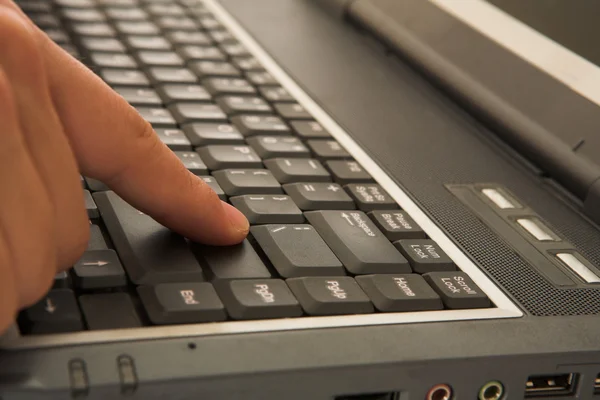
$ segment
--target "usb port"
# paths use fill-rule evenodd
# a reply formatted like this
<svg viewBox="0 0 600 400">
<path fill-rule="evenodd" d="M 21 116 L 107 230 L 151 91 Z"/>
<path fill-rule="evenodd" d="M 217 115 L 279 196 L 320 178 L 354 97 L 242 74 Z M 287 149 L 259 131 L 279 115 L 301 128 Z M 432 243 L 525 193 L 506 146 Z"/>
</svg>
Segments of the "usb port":
<svg viewBox="0 0 600 400">
<path fill-rule="evenodd" d="M 598 374 L 595 379 L 594 384 L 594 392 L 592 392 L 596 395 L 599 395 L 600 393 L 600 374 Z"/>
<path fill-rule="evenodd" d="M 525 391 L 525 398 L 542 397 L 559 397 L 572 395 L 576 393 L 578 375 L 572 373 L 570 374 L 544 375 L 530 376 L 527 381 Z"/>
</svg>

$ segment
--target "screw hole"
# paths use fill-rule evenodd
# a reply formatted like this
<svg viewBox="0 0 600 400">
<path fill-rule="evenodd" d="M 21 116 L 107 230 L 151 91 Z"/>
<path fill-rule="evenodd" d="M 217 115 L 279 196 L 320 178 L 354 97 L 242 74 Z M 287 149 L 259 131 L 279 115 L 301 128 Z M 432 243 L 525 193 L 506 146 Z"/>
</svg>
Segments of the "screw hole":
<svg viewBox="0 0 600 400">
<path fill-rule="evenodd" d="M 191 350 L 195 350 L 196 348 L 196 344 L 191 342 L 189 343 L 188 344 L 188 348 Z"/>
</svg>

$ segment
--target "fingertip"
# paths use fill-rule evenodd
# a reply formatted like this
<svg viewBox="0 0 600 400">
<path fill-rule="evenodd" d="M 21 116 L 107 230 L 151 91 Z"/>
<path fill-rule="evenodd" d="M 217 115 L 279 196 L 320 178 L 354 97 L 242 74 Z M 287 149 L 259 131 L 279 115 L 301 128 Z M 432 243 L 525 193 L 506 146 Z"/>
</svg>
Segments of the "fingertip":
<svg viewBox="0 0 600 400">
<path fill-rule="evenodd" d="M 232 239 L 236 243 L 240 242 L 247 236 L 250 227 L 249 222 L 245 215 L 237 209 L 231 205 L 225 202 L 221 201 L 225 214 L 234 231 Z"/>
</svg>

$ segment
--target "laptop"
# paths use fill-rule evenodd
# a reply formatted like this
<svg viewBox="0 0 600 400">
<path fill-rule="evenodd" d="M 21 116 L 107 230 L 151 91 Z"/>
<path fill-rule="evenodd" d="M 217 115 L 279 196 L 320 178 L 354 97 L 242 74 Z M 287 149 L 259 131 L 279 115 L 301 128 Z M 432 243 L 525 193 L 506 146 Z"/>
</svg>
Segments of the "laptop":
<svg viewBox="0 0 600 400">
<path fill-rule="evenodd" d="M 38 304 L 22 311 L 0 342 L 0 399 L 42 399 L 445 400 L 456 399 L 600 399 L 600 108 L 600 54 L 594 40 L 600 3 L 595 1 L 419 0 L 17 0 L 25 12 L 59 44 L 91 68 L 138 110 L 185 165 L 249 218 L 252 230 L 244 243 L 229 247 L 207 247 L 177 236 L 128 204 L 102 183 L 82 176 L 92 236 L 87 250 L 71 270 L 56 277 L 54 286 Z"/>
</svg>

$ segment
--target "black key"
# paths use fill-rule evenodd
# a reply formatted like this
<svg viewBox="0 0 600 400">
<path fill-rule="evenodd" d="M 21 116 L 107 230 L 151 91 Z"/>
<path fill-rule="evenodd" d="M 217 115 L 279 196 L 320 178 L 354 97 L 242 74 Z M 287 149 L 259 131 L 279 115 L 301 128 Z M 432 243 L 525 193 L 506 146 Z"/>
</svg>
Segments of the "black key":
<svg viewBox="0 0 600 400">
<path fill-rule="evenodd" d="M 113 53 L 95 53 L 95 52 L 90 55 L 92 62 L 96 67 L 103 68 L 121 68 L 128 69 L 135 68 L 138 66 L 136 61 L 129 55 L 125 54 Z"/>
<path fill-rule="evenodd" d="M 154 23 L 147 21 L 137 21 L 133 22 L 125 21 L 118 21 L 115 25 L 118 31 L 123 34 L 130 35 L 156 35 L 160 34 L 160 30 Z"/>
<path fill-rule="evenodd" d="M 307 144 L 318 159 L 337 159 L 352 158 L 349 152 L 344 148 L 335 140 L 308 140 Z"/>
<path fill-rule="evenodd" d="M 272 110 L 270 105 L 266 101 L 259 97 L 235 96 L 223 96 L 218 99 L 217 102 L 228 116 L 229 115 L 247 113 L 259 114 L 264 113 L 269 114 Z"/>
<path fill-rule="evenodd" d="M 257 86 L 275 86 L 280 84 L 270 73 L 266 72 L 247 72 L 246 77 L 251 83 Z"/>
<path fill-rule="evenodd" d="M 440 297 L 429 285 L 422 277 L 416 274 L 401 274 L 397 275 L 390 274 L 386 275 L 369 275 L 356 277 L 357 282 L 368 296 L 379 311 L 386 312 L 402 312 L 417 311 L 440 310 L 444 308 L 443 304 Z"/>
<path fill-rule="evenodd" d="M 110 190 L 103 182 L 87 177 L 85 177 L 86 184 L 90 191 L 92 192 L 96 192 Z"/>
<path fill-rule="evenodd" d="M 294 158 L 293 157 L 303 158 L 310 157 L 310 153 L 308 149 L 298 138 L 290 136 L 256 136 L 247 139 L 247 143 L 252 146 L 258 155 L 263 159 L 286 157 Z"/>
<path fill-rule="evenodd" d="M 187 17 L 174 17 L 167 16 L 163 17 L 156 18 L 156 24 L 164 30 L 179 30 L 198 31 L 199 27 L 197 23 L 192 19 Z"/>
<path fill-rule="evenodd" d="M 192 122 L 227 122 L 227 115 L 222 111 L 220 107 L 214 104 L 209 104 L 189 103 L 175 103 L 170 105 L 169 108 L 179 124 L 186 124 Z"/>
<path fill-rule="evenodd" d="M 209 37 L 205 33 L 201 32 L 195 32 L 175 30 L 167 33 L 166 36 L 174 45 L 185 45 L 208 46 L 212 44 L 212 43 Z"/>
<path fill-rule="evenodd" d="M 48 294 L 37 303 L 23 311 L 20 317 L 21 326 L 25 332 L 33 334 L 45 334 L 71 332 L 83 330 L 83 325 L 81 316 L 74 293 L 70 290 L 66 289 L 55 289 L 48 292 Z"/>
<path fill-rule="evenodd" d="M 162 99 L 165 104 L 169 104 L 175 102 L 182 101 L 207 102 L 211 100 L 211 96 L 202 86 L 195 84 L 168 84 L 160 86 L 157 90 Z"/>
<path fill-rule="evenodd" d="M 186 151 L 177 151 L 174 152 L 177 156 L 183 163 L 186 168 L 191 172 L 197 175 L 204 175 L 208 174 L 208 168 L 196 152 Z"/>
<path fill-rule="evenodd" d="M 100 75 L 104 81 L 108 84 L 112 86 L 125 86 L 146 87 L 150 87 L 150 82 L 146 76 L 143 72 L 137 70 L 121 69 L 103 69 L 100 71 Z"/>
<path fill-rule="evenodd" d="M 310 315 L 366 314 L 374 312 L 373 305 L 367 296 L 353 278 L 349 277 L 329 276 L 331 277 L 306 277 L 292 278 L 287 280 L 288 285 L 296 297 L 300 302 L 305 312 Z"/>
<path fill-rule="evenodd" d="M 102 6 L 124 7 L 133 7 L 138 5 L 138 0 L 96 0 L 97 3 Z"/>
<path fill-rule="evenodd" d="M 115 20 L 128 21 L 143 21 L 148 19 L 148 14 L 143 10 L 139 8 L 110 7 L 109 7 L 104 10 L 109 19 Z"/>
<path fill-rule="evenodd" d="M 151 4 L 147 6 L 147 11 L 151 14 L 155 16 L 168 16 L 172 17 L 185 16 L 185 12 L 183 8 L 176 4 L 171 4 L 167 3 L 163 4 L 158 3 L 156 4 Z"/>
<path fill-rule="evenodd" d="M 90 289 L 113 288 L 121 287 L 126 285 L 127 281 L 124 270 L 116 253 L 112 250 L 97 250 L 93 251 L 86 251 L 73 267 L 73 273 L 76 285 L 81 289 Z"/>
<path fill-rule="evenodd" d="M 208 78 L 201 81 L 205 87 L 213 96 L 228 95 L 248 95 L 255 94 L 256 90 L 249 82 L 244 79 L 238 78 Z"/>
<path fill-rule="evenodd" d="M 114 29 L 109 24 L 105 23 L 75 23 L 71 24 L 71 28 L 77 36 L 106 37 L 115 37 L 116 33 Z"/>
<path fill-rule="evenodd" d="M 213 46 L 199 46 L 188 45 L 184 46 L 180 46 L 178 49 L 179 54 L 187 61 L 198 61 L 202 60 L 209 61 L 226 61 L 227 59 L 226 55 L 218 48 Z"/>
<path fill-rule="evenodd" d="M 283 188 L 288 195 L 290 195 L 299 208 L 304 211 L 317 210 L 351 210 L 356 209 L 354 202 L 342 188 L 340 185 L 332 183 L 293 183 L 284 185 Z"/>
<path fill-rule="evenodd" d="M 134 106 L 158 106 L 162 105 L 162 101 L 158 95 L 153 89 L 143 88 L 114 87 L 114 89 L 130 104 Z"/>
<path fill-rule="evenodd" d="M 136 284 L 149 284 L 175 282 L 198 282 L 203 281 L 203 274 L 195 258 L 189 249 L 186 240 L 135 209 L 119 197 L 113 192 L 95 193 L 95 199 L 107 228 L 117 251 L 130 279 Z"/>
<path fill-rule="evenodd" d="M 198 61 L 190 63 L 189 67 L 202 79 L 208 77 L 237 77 L 241 76 L 241 72 L 237 68 L 231 64 L 226 62 L 208 61 Z"/>
<path fill-rule="evenodd" d="M 271 278 L 271 274 L 261 259 L 247 239 L 241 243 L 227 247 L 219 246 L 210 246 L 194 243 L 191 248 L 211 281 L 238 279 L 264 279 Z"/>
<path fill-rule="evenodd" d="M 244 136 L 263 135 L 274 135 L 276 134 L 287 135 L 291 134 L 289 127 L 285 124 L 281 118 L 272 116 L 247 115 L 233 117 L 231 120 L 232 122 Z"/>
<path fill-rule="evenodd" d="M 33 14 L 28 17 L 34 22 L 37 27 L 42 28 L 57 28 L 61 26 L 59 19 L 52 15 L 48 14 Z"/>
<path fill-rule="evenodd" d="M 291 121 L 290 123 L 295 133 L 303 139 L 324 138 L 330 138 L 331 136 L 329 132 L 323 128 L 321 124 L 315 121 Z"/>
<path fill-rule="evenodd" d="M 451 309 L 484 308 L 491 307 L 492 305 L 488 297 L 482 291 L 472 280 L 468 275 L 463 272 L 455 271 L 457 272 L 433 272 L 422 275 L 425 279 L 440 296 L 446 307 Z"/>
<path fill-rule="evenodd" d="M 182 67 L 184 64 L 184 62 L 178 54 L 173 52 L 144 51 L 138 52 L 138 58 L 142 64 L 146 66 L 163 67 Z"/>
<path fill-rule="evenodd" d="M 294 120 L 303 119 L 313 119 L 312 115 L 307 111 L 305 110 L 303 106 L 297 103 L 275 103 L 274 106 L 279 115 L 280 115 L 285 119 L 290 119 Z"/>
<path fill-rule="evenodd" d="M 92 219 L 98 218 L 99 216 L 97 207 L 89 191 L 88 190 L 84 190 L 84 200 L 86 208 L 87 213 L 89 218 Z"/>
<path fill-rule="evenodd" d="M 314 159 L 302 158 L 274 158 L 276 159 L 265 160 L 264 162 L 265 166 L 269 169 L 280 183 L 311 182 L 327 182 L 331 181 L 331 177 L 328 172 L 324 169 L 320 162 Z"/>
<path fill-rule="evenodd" d="M 193 146 L 203 146 L 217 144 L 244 144 L 244 137 L 234 126 L 227 124 L 203 123 L 192 123 L 184 126 L 183 129 Z"/>
<path fill-rule="evenodd" d="M 85 9 L 83 8 L 79 9 L 70 8 L 62 10 L 62 17 L 70 21 L 77 22 L 100 22 L 106 20 L 106 18 L 102 12 L 96 9 L 91 8 Z"/>
<path fill-rule="evenodd" d="M 248 194 L 283 194 L 281 186 L 273 176 L 270 171 L 263 169 L 229 169 L 227 170 L 213 172 L 213 175 L 228 196 L 236 196 Z"/>
<path fill-rule="evenodd" d="M 448 255 L 432 240 L 422 239 L 407 239 L 394 242 L 396 247 L 408 260 L 415 272 L 422 274 L 430 272 L 443 271 L 453 271 L 457 269 L 455 265 Z"/>
<path fill-rule="evenodd" d="M 311 211 L 305 213 L 305 217 L 316 229 L 343 264 L 347 270 L 354 274 L 393 273 L 412 273 L 408 262 L 391 243 L 377 228 L 363 212 L 357 211 Z"/>
<path fill-rule="evenodd" d="M 100 250 L 108 250 L 108 247 L 103 235 L 98 225 L 92 224 L 90 227 L 90 239 L 88 242 L 87 251 Z"/>
<path fill-rule="evenodd" d="M 295 99 L 291 96 L 287 90 L 282 87 L 259 87 L 259 91 L 263 97 L 265 97 L 268 101 L 275 102 L 295 102 Z"/>
<path fill-rule="evenodd" d="M 214 177 L 210 176 L 200 176 L 199 178 L 203 179 L 205 183 L 207 183 L 210 188 L 216 193 L 221 200 L 226 201 L 227 197 L 222 189 Z"/>
<path fill-rule="evenodd" d="M 210 31 L 209 33 L 211 38 L 217 43 L 222 44 L 226 44 L 238 42 L 234 35 L 231 32 L 227 31 Z"/>
<path fill-rule="evenodd" d="M 140 286 L 136 289 L 151 322 L 158 325 L 195 323 L 221 321 L 227 318 L 225 308 L 212 285 L 208 283 L 169 283 L 152 286 Z"/>
<path fill-rule="evenodd" d="M 126 50 L 125 46 L 118 40 L 113 38 L 100 38 L 91 37 L 87 38 L 82 38 L 81 42 L 84 49 L 91 52 L 109 52 L 124 53 Z"/>
<path fill-rule="evenodd" d="M 184 132 L 178 129 L 155 129 L 156 132 L 162 142 L 168 146 L 171 150 L 176 151 L 191 151 L 192 147 L 190 142 L 184 133 Z"/>
<path fill-rule="evenodd" d="M 154 127 L 170 127 L 175 128 L 176 122 L 172 115 L 170 111 L 164 108 L 160 107 L 138 107 L 136 108 L 140 115 Z"/>
<path fill-rule="evenodd" d="M 66 32 L 64 30 L 57 28 L 49 28 L 44 30 L 44 31 L 49 38 L 54 42 L 58 44 L 65 44 L 70 43 L 70 39 Z"/>
<path fill-rule="evenodd" d="M 138 36 L 128 36 L 127 39 L 128 45 L 134 50 L 147 51 L 144 53 L 146 58 L 138 56 L 145 64 L 151 64 L 144 59 L 148 59 L 152 61 L 156 60 L 159 57 L 151 58 L 153 51 L 165 51 L 171 49 L 171 45 L 167 40 L 160 36 L 145 36 L 142 35 Z M 183 60 L 179 57 L 180 64 L 183 64 Z M 176 53 L 171 53 L 176 55 Z"/>
<path fill-rule="evenodd" d="M 52 9 L 50 4 L 43 1 L 17 1 L 18 7 L 27 14 L 42 13 L 49 13 Z"/>
<path fill-rule="evenodd" d="M 104 330 L 141 327 L 142 324 L 129 294 L 125 293 L 105 293 L 103 294 L 97 294 L 83 295 L 79 297 L 79 303 L 89 330 Z"/>
<path fill-rule="evenodd" d="M 333 176 L 335 181 L 343 185 L 351 183 L 362 183 L 373 182 L 372 178 L 368 172 L 364 170 L 362 166 L 358 162 L 349 160 L 334 160 L 326 162 L 326 166 Z"/>
<path fill-rule="evenodd" d="M 213 17 L 211 16 L 207 16 L 209 17 L 204 17 L 200 19 L 200 23 L 201 23 L 204 29 L 209 30 L 224 30 L 224 29 L 220 22 Z"/>
<path fill-rule="evenodd" d="M 263 279 L 259 280 L 238 280 L 220 281 L 215 283 L 215 288 L 226 307 L 229 314 L 233 319 L 241 320 L 246 319 L 260 319 L 279 318 L 298 317 L 302 315 L 302 310 L 299 304 L 284 281 L 275 279 Z"/>
<path fill-rule="evenodd" d="M 396 202 L 390 197 L 388 193 L 383 190 L 379 184 L 350 184 L 345 187 L 348 193 L 354 200 L 358 206 L 359 209 L 363 211 L 370 211 L 380 209 L 394 209 L 399 208 Z"/>
<path fill-rule="evenodd" d="M 244 145 L 212 145 L 199 148 L 197 150 L 201 157 L 210 170 L 218 170 L 234 168 L 239 168 L 243 169 L 248 168 L 261 168 L 263 165 L 261 160 L 251 147 Z"/>
<path fill-rule="evenodd" d="M 188 68 L 155 67 L 148 69 L 148 74 L 153 83 L 156 85 L 167 83 L 193 83 L 197 82 L 197 78 Z"/>
<path fill-rule="evenodd" d="M 253 236 L 280 275 L 285 278 L 304 276 L 311 276 L 346 275 L 344 267 L 312 226 L 306 224 L 300 225 L 278 225 L 271 225 L 255 226 L 250 229 Z"/>
<path fill-rule="evenodd" d="M 395 241 L 403 239 L 426 239 L 426 234 L 422 229 L 405 211 L 397 210 L 376 210 L 368 214 L 375 223 L 390 241 Z"/>
<path fill-rule="evenodd" d="M 262 64 L 256 58 L 252 57 L 234 57 L 232 60 L 235 65 L 242 71 L 264 71 Z"/>
<path fill-rule="evenodd" d="M 276 223 L 291 224 L 304 222 L 304 217 L 301 210 L 297 207 L 289 196 L 281 195 L 247 195 L 230 198 L 231 203 L 247 217 L 248 221 L 252 224 L 269 224 Z"/>
<path fill-rule="evenodd" d="M 96 5 L 93 0 L 54 0 L 53 3 L 57 6 L 64 8 L 91 8 L 96 6 Z"/>
<path fill-rule="evenodd" d="M 67 289 L 70 287 L 71 283 L 67 271 L 62 271 L 55 275 L 53 286 L 52 288 L 55 289 Z"/>
<path fill-rule="evenodd" d="M 221 47 L 226 54 L 230 57 L 243 57 L 250 56 L 250 54 L 246 48 L 245 46 L 240 43 L 235 42 L 231 42 L 229 43 L 225 43 L 221 44 Z"/>
</svg>

